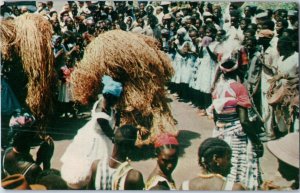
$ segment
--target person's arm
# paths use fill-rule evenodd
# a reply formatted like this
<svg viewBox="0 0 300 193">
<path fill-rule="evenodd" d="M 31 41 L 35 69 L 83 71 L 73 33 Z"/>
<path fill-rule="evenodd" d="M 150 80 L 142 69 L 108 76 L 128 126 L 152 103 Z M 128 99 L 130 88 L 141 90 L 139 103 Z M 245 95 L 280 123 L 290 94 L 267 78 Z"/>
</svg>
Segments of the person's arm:
<svg viewBox="0 0 300 193">
<path fill-rule="evenodd" d="M 200 46 L 200 49 L 198 53 L 199 58 L 203 58 L 203 46 Z"/>
<path fill-rule="evenodd" d="M 37 179 L 39 175 L 42 171 L 41 167 L 36 164 L 34 164 L 29 170 L 26 174 L 25 177 L 29 185 L 30 184 L 35 184 Z"/>
<path fill-rule="evenodd" d="M 54 53 L 54 57 L 57 58 L 61 56 L 64 52 L 64 49 L 62 47 L 58 52 Z"/>
<path fill-rule="evenodd" d="M 113 128 L 111 128 L 111 126 L 109 124 L 108 120 L 102 118 L 98 118 L 97 121 L 100 126 L 102 130 L 105 134 L 106 136 L 112 140 L 114 136 Z"/>
<path fill-rule="evenodd" d="M 91 168 L 92 172 L 91 178 L 89 184 L 88 182 L 87 189 L 90 190 L 95 190 L 95 183 L 97 168 L 98 164 L 100 160 L 95 160 L 92 164 Z"/>
<path fill-rule="evenodd" d="M 257 136 L 256 129 L 252 127 L 252 125 L 250 121 L 249 120 L 248 115 L 248 111 L 245 107 L 239 106 L 237 108 L 240 120 L 240 122 L 244 131 L 252 142 L 256 144 L 260 144 L 260 141 L 258 137 Z"/>
<path fill-rule="evenodd" d="M 66 52 L 66 56 L 71 56 L 74 52 L 78 52 L 79 51 L 79 47 L 80 46 L 76 45 L 68 52 Z"/>
<path fill-rule="evenodd" d="M 124 189 L 127 190 L 143 190 L 145 185 L 144 182 L 142 174 L 139 171 L 135 170 L 130 170 L 126 178 L 125 186 Z"/>
<path fill-rule="evenodd" d="M 207 47 L 206 47 L 209 54 L 212 60 L 215 60 L 213 61 L 217 62 L 217 55 L 215 55 L 210 49 L 208 45 Z"/>
<path fill-rule="evenodd" d="M 42 162 L 43 164 L 43 170 L 46 170 L 51 168 L 51 164 L 50 162 L 54 152 L 54 143 L 53 139 L 49 136 L 45 136 L 37 152 L 37 156 L 35 164 L 36 163 L 37 165 L 41 165 Z"/>
</svg>

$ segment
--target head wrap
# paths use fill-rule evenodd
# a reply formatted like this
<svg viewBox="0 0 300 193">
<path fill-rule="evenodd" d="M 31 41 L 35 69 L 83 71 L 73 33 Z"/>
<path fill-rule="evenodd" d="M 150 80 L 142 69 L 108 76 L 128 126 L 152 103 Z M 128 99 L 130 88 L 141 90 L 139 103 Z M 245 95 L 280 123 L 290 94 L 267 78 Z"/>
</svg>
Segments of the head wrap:
<svg viewBox="0 0 300 193">
<path fill-rule="evenodd" d="M 186 34 L 187 32 L 185 28 L 182 27 L 177 30 L 177 34 L 182 35 Z"/>
<path fill-rule="evenodd" d="M 21 110 L 17 110 L 12 116 L 9 122 L 9 126 L 12 127 L 16 128 L 31 127 L 35 122 L 35 117 L 31 114 L 27 112 L 22 112 Z"/>
<path fill-rule="evenodd" d="M 113 80 L 110 76 L 104 75 L 102 78 L 102 82 L 104 85 L 102 93 L 105 94 L 111 94 L 117 97 L 119 97 L 121 95 L 122 89 L 123 91 L 122 85 L 121 83 Z"/>
<path fill-rule="evenodd" d="M 157 148 L 158 148 L 165 145 L 179 145 L 178 141 L 175 136 L 167 133 L 164 133 L 158 136 L 157 137 L 154 143 L 154 147 Z"/>
<path fill-rule="evenodd" d="M 268 17 L 268 13 L 267 12 L 263 12 L 256 15 L 257 20 L 258 19 L 264 18 Z"/>
<path fill-rule="evenodd" d="M 274 32 L 268 29 L 263 29 L 265 30 L 261 30 L 258 35 L 258 37 L 260 37 L 273 38 Z"/>
<path fill-rule="evenodd" d="M 203 13 L 203 17 L 208 17 L 213 16 L 213 14 L 209 12 L 208 13 L 207 11 Z"/>
</svg>

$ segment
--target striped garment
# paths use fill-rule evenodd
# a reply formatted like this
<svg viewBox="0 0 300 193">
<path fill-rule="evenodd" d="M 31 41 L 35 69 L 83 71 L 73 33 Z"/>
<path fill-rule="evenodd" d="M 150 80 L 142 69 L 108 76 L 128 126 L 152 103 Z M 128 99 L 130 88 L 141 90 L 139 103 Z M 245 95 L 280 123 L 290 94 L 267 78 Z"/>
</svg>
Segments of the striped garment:
<svg viewBox="0 0 300 193">
<path fill-rule="evenodd" d="M 227 182 L 239 182 L 243 184 L 247 189 L 252 190 L 257 190 L 262 182 L 261 174 L 259 166 L 259 161 L 253 149 L 251 142 L 247 136 L 244 132 L 241 125 L 239 121 L 235 121 L 225 125 L 224 127 L 219 127 L 217 126 L 214 130 L 213 136 L 223 140 L 229 144 L 232 149 L 232 159 L 231 157 L 232 166 L 230 174 L 227 177 Z M 217 125 L 221 125 L 218 122 Z"/>
<path fill-rule="evenodd" d="M 95 185 L 96 190 L 125 190 L 125 182 L 128 172 L 133 169 L 129 162 L 127 161 L 123 163 L 117 168 L 113 168 L 109 167 L 108 160 L 103 160 L 98 163 L 97 168 L 96 174 Z"/>
</svg>

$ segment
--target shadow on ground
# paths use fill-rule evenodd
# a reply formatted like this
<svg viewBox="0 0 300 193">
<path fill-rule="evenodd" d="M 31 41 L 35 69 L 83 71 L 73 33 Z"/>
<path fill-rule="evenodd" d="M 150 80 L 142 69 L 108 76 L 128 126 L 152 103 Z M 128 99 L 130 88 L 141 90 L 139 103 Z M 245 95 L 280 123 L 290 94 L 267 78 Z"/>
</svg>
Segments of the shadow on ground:
<svg viewBox="0 0 300 193">
<path fill-rule="evenodd" d="M 88 115 L 82 115 L 77 118 L 57 118 L 53 121 L 49 125 L 47 129 L 47 135 L 48 133 L 52 137 L 54 141 L 64 140 L 73 139 L 79 129 L 83 127 L 88 121 L 90 118 L 90 116 Z"/>
<path fill-rule="evenodd" d="M 191 147 L 191 140 L 198 138 L 202 137 L 201 136 L 200 134 L 192 131 L 186 130 L 180 130 L 179 132 L 178 139 L 180 146 L 179 153 L 179 157 L 183 156 L 185 152 L 185 149 L 189 147 L 190 145 Z"/>
<path fill-rule="evenodd" d="M 144 146 L 140 148 L 138 148 L 136 147 L 129 152 L 128 157 L 133 161 L 137 161 L 146 160 L 157 157 L 155 155 L 155 151 L 153 146 L 151 145 L 148 146 Z"/>
</svg>

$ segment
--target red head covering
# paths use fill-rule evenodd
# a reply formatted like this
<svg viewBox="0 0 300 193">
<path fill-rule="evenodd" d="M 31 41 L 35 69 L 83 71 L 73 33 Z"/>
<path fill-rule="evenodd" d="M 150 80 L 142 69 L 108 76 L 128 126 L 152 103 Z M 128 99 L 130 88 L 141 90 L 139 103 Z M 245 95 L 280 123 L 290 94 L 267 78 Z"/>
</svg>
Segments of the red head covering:
<svg viewBox="0 0 300 193">
<path fill-rule="evenodd" d="M 164 133 L 158 136 L 157 137 L 155 141 L 154 146 L 156 148 L 160 147 L 164 145 L 179 145 L 178 141 L 175 136 L 172 135 L 167 133 Z"/>
</svg>

